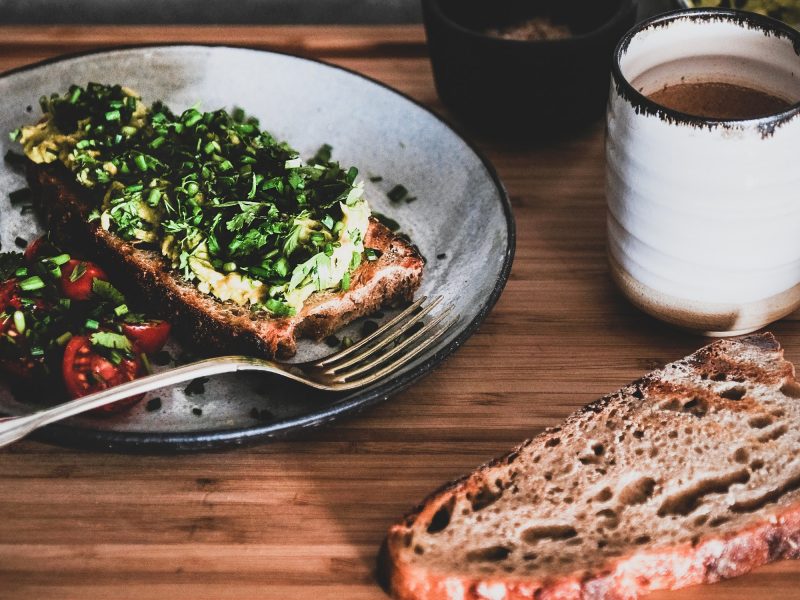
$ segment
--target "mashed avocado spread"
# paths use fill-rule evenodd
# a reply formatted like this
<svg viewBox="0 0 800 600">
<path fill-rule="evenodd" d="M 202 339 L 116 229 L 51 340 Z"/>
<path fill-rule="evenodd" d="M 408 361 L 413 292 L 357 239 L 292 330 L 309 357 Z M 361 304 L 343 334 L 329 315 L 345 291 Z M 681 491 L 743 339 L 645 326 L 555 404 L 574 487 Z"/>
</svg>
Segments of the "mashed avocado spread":
<svg viewBox="0 0 800 600">
<path fill-rule="evenodd" d="M 370 213 L 355 167 L 346 170 L 331 160 L 330 147 L 325 145 L 307 163 L 287 144 L 276 140 L 240 109 L 202 112 L 195 106 L 177 115 L 159 101 L 147 107 L 134 92 L 124 87 L 90 83 L 84 88 L 72 85 L 66 94 L 41 98 L 43 117 L 37 124 L 22 127 L 11 133 L 34 163 L 62 163 L 96 203 L 89 219 L 134 244 L 158 248 L 184 276 L 205 293 L 278 316 L 294 315 L 314 291 L 349 289 L 351 273 L 362 261 Z M 376 259 L 375 252 L 366 252 L 367 260 Z"/>
</svg>

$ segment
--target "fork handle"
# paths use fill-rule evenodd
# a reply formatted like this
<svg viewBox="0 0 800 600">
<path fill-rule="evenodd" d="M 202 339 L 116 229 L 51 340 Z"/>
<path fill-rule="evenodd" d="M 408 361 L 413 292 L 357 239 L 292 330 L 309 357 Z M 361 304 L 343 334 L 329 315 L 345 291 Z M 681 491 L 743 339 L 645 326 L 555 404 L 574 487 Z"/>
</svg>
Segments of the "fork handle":
<svg viewBox="0 0 800 600">
<path fill-rule="evenodd" d="M 230 356 L 202 360 L 138 379 L 46 409 L 24 416 L 0 419 L 0 448 L 24 437 L 33 431 L 48 424 L 100 407 L 131 396 L 161 388 L 186 382 L 199 377 L 209 376 L 245 370 L 255 370 L 275 372 L 294 378 L 283 370 L 273 366 L 267 361 L 238 356 Z"/>
</svg>

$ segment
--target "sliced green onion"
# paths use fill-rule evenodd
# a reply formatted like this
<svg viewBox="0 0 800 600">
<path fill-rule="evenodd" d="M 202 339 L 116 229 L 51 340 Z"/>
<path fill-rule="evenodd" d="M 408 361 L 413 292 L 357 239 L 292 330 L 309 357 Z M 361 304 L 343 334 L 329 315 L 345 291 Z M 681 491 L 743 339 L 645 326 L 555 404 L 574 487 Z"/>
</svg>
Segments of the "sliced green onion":
<svg viewBox="0 0 800 600">
<path fill-rule="evenodd" d="M 350 286 L 350 273 L 346 272 L 341 282 L 340 287 L 342 291 L 346 291 L 349 290 Z"/>
<path fill-rule="evenodd" d="M 26 328 L 26 321 L 25 316 L 23 312 L 18 310 L 13 313 L 13 319 L 14 325 L 18 333 L 23 334 Z"/>
<path fill-rule="evenodd" d="M 228 273 L 233 272 L 237 270 L 237 265 L 235 262 L 231 261 L 232 262 L 227 262 L 223 264 L 222 268 L 224 272 Z"/>
<path fill-rule="evenodd" d="M 27 291 L 33 291 L 41 289 L 45 287 L 45 284 L 39 276 L 32 276 L 20 282 L 19 286 L 22 290 Z"/>
<path fill-rule="evenodd" d="M 148 171 L 148 165 L 145 157 L 143 154 L 139 154 L 133 159 L 138 168 L 142 171 Z"/>
<path fill-rule="evenodd" d="M 18 277 L 26 277 L 28 274 L 28 269 L 25 267 L 19 267 L 15 272 L 15 276 Z"/>
<path fill-rule="evenodd" d="M 128 307 L 124 304 L 121 304 L 114 309 L 114 313 L 118 316 L 122 316 L 128 313 L 129 311 Z"/>
<path fill-rule="evenodd" d="M 121 130 L 123 134 L 127 137 L 131 137 L 137 133 L 137 128 L 132 126 L 124 126 Z"/>
<path fill-rule="evenodd" d="M 120 121 L 121 118 L 121 114 L 119 110 L 115 109 L 105 113 L 105 119 L 110 122 L 113 121 Z"/>
<path fill-rule="evenodd" d="M 149 193 L 147 199 L 147 204 L 151 206 L 156 206 L 161 196 L 161 191 L 157 188 L 153 188 Z"/>
<path fill-rule="evenodd" d="M 99 323 L 97 320 L 93 319 L 87 319 L 85 323 L 85 327 L 86 329 L 95 330 L 99 329 Z"/>
<path fill-rule="evenodd" d="M 33 357 L 39 357 L 44 356 L 44 349 L 40 347 L 32 347 L 30 350 L 30 355 Z"/>
</svg>

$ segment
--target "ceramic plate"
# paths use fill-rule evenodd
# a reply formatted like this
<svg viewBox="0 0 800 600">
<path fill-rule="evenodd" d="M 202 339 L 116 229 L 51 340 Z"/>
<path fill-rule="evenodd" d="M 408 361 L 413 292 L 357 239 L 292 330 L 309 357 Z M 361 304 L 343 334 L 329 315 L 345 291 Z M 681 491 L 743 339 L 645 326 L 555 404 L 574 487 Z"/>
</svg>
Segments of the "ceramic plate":
<svg viewBox="0 0 800 600">
<path fill-rule="evenodd" d="M 440 344 L 397 373 L 366 389 L 336 395 L 314 392 L 258 374 L 221 376 L 205 383 L 202 390 L 179 387 L 149 394 L 147 399 L 161 398 L 161 409 L 148 411 L 146 400 L 123 415 L 102 419 L 76 418 L 40 431 L 40 436 L 61 443 L 124 450 L 202 449 L 273 437 L 320 424 L 386 399 L 428 373 L 472 334 L 495 303 L 508 277 L 514 250 L 514 224 L 508 199 L 491 165 L 438 117 L 393 89 L 341 68 L 289 55 L 240 48 L 197 46 L 162 46 L 125 49 L 68 57 L 23 68 L 0 76 L 0 151 L 4 154 L 12 145 L 6 132 L 39 117 L 38 97 L 89 82 L 122 83 L 138 91 L 147 104 L 159 98 L 177 110 L 199 102 L 203 110 L 241 106 L 261 120 L 262 126 L 309 157 L 325 142 L 334 146 L 334 158 L 344 165 L 358 165 L 373 210 L 390 216 L 398 222 L 428 260 L 420 294 L 441 295 L 454 306 L 458 320 Z M 15 238 L 33 239 L 40 232 L 34 217 L 9 204 L 8 193 L 26 185 L 22 175 L 4 163 L 0 168 L 0 241 L 4 250 L 13 248 Z M 8 392 L 0 393 L 0 412 L 19 415 L 35 409 L 35 403 L 18 402 Z M 302 341 L 296 359 L 301 361 L 332 352 L 325 344 Z M 392 204 L 385 194 L 396 184 L 404 184 L 418 200 L 411 203 Z M 357 322 L 340 333 L 357 339 L 363 323 Z M 184 353 L 176 341 L 167 348 L 176 359 Z"/>
</svg>

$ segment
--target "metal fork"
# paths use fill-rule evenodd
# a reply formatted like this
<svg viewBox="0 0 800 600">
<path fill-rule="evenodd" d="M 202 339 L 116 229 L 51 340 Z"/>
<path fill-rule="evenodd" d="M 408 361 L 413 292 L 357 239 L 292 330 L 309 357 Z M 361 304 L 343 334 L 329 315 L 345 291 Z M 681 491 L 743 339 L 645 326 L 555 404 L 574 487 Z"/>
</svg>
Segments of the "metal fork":
<svg viewBox="0 0 800 600">
<path fill-rule="evenodd" d="M 331 391 L 343 391 L 366 386 L 407 364 L 440 339 L 456 319 L 445 321 L 452 311 L 452 306 L 447 306 L 423 325 L 422 320 L 443 301 L 440 295 L 426 304 L 427 297 L 422 297 L 373 333 L 350 347 L 320 360 L 296 364 L 282 363 L 246 356 L 229 356 L 206 359 L 141 378 L 28 415 L 0 419 L 0 447 L 7 445 L 46 425 L 138 394 L 204 377 L 240 371 L 257 371 L 275 374 L 320 390 Z M 394 347 L 386 348 L 395 341 Z"/>
</svg>

